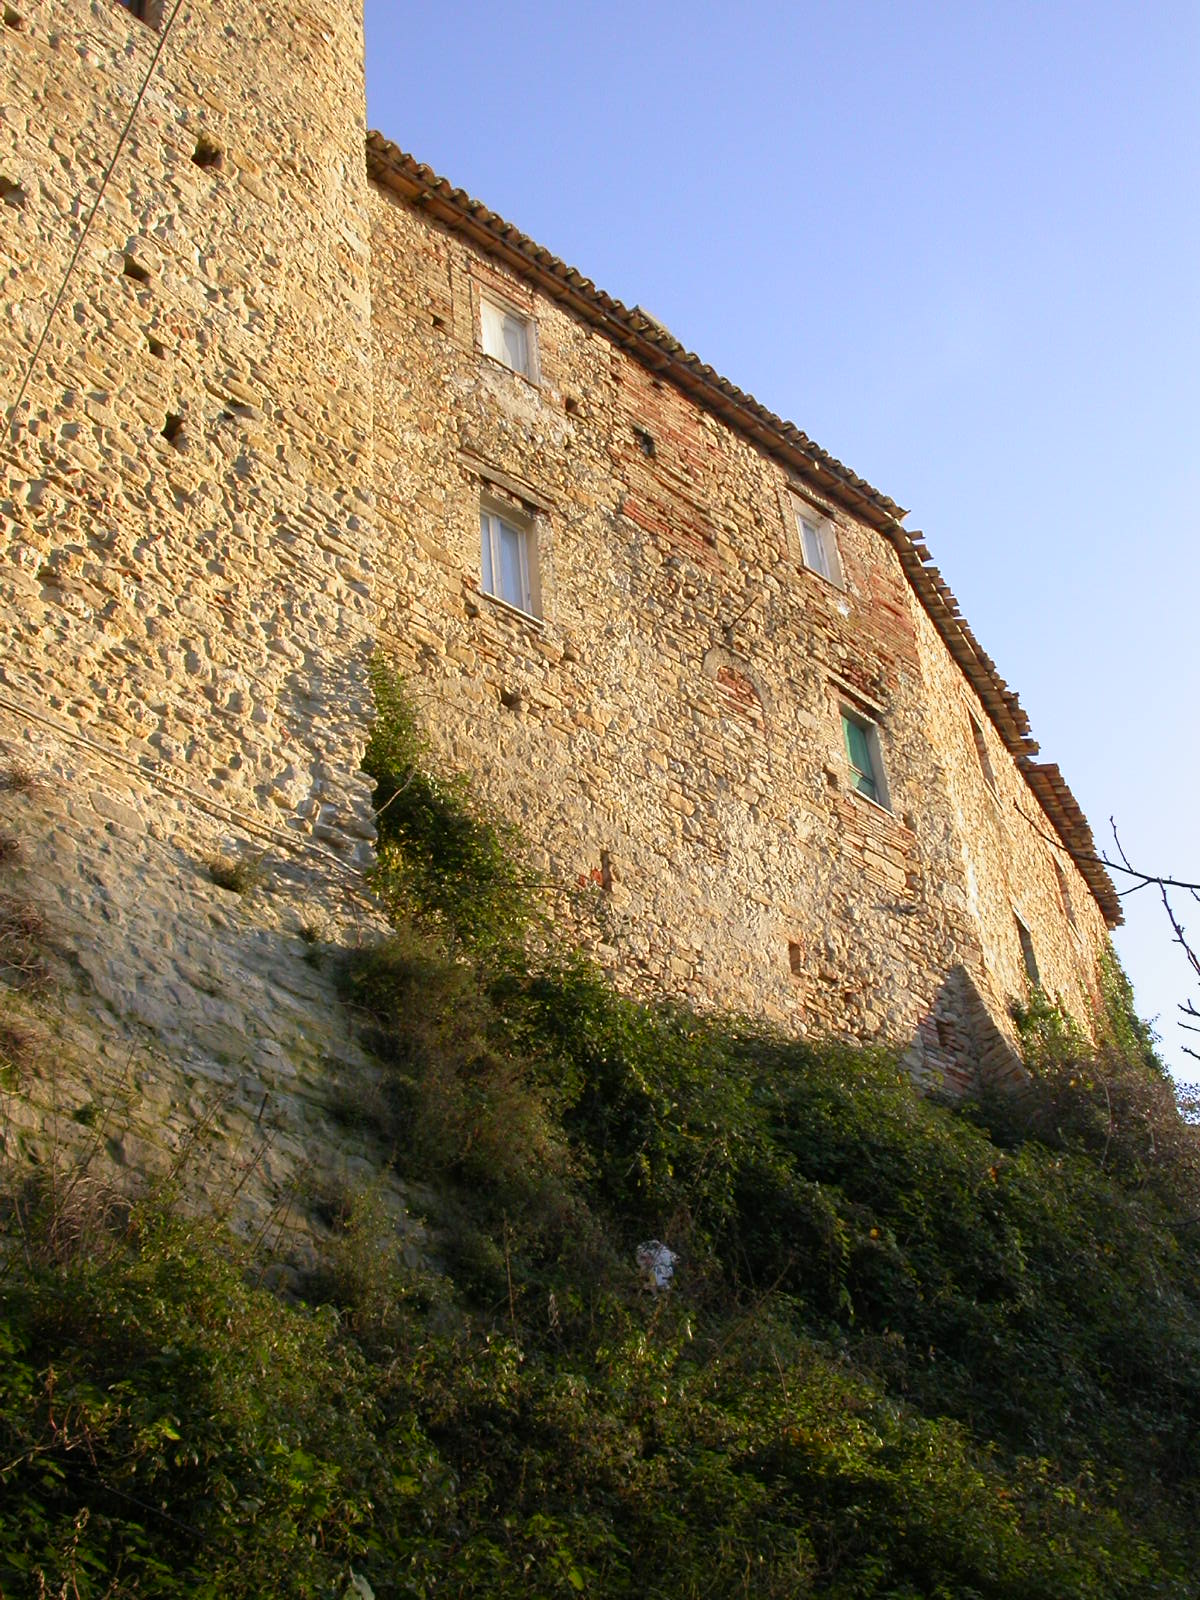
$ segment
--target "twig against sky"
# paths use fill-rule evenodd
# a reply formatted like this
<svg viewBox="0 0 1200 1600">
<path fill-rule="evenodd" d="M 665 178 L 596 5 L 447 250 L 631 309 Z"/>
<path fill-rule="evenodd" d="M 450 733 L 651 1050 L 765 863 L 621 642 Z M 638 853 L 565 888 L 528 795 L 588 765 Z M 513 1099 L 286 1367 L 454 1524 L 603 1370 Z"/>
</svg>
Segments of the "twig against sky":
<svg viewBox="0 0 1200 1600">
<path fill-rule="evenodd" d="M 1142 873 L 1132 867 L 1120 839 L 1114 820 L 1110 816 L 1110 824 L 1120 863 L 1110 863 L 1118 870 L 1131 874 L 1142 881 L 1135 887 L 1143 887 L 1152 884 L 1158 887 L 1165 912 L 1172 927 L 1174 940 L 1183 950 L 1198 983 L 1200 983 L 1200 957 L 1187 939 L 1185 929 L 1172 905 L 1168 889 L 1173 888 L 1187 891 L 1200 904 L 1200 895 L 1197 891 L 1198 886 L 1163 877 Z M 1189 1020 L 1178 1024 L 1185 1031 L 1200 1033 L 1200 1011 L 1192 1001 L 1180 1002 L 1177 1009 Z M 1200 1061 L 1200 1052 L 1184 1045 L 1183 1052 Z"/>
</svg>

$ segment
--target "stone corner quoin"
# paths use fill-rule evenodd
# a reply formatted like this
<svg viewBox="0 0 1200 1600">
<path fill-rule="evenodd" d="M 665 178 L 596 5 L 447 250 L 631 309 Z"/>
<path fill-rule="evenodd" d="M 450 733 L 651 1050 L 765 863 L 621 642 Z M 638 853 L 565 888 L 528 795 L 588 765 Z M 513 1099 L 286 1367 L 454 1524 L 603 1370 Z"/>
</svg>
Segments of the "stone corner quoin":
<svg viewBox="0 0 1200 1600">
<path fill-rule="evenodd" d="M 374 841 L 369 784 L 358 769 L 371 718 L 368 664 L 377 647 L 427 694 L 437 749 L 523 830 L 542 876 L 561 887 L 561 911 L 625 989 L 750 1011 L 794 1029 L 899 1045 L 920 1080 L 953 1090 L 1014 1068 L 1011 1006 L 1036 978 L 1086 1023 L 1117 902 L 1058 769 L 1038 765 L 1027 724 L 896 505 L 686 351 L 653 318 L 623 305 L 366 127 L 360 6 L 246 8 L 230 31 L 208 7 L 126 6 L 115 0 L 17 0 L 0 31 L 8 93 L 0 131 L 6 421 L 0 555 L 0 761 L 36 765 L 47 802 L 15 798 L 42 896 L 80 953 L 96 1027 L 125 1027 L 186 1068 L 167 1100 L 179 1110 L 209 1081 L 245 1108 L 269 1102 L 299 1151 L 330 1057 L 354 1064 L 355 1049 L 318 977 L 294 977 L 298 929 L 359 938 L 376 917 L 361 883 Z M 201 872 L 205 859 L 232 852 L 268 862 L 272 889 L 231 909 Z"/>
</svg>

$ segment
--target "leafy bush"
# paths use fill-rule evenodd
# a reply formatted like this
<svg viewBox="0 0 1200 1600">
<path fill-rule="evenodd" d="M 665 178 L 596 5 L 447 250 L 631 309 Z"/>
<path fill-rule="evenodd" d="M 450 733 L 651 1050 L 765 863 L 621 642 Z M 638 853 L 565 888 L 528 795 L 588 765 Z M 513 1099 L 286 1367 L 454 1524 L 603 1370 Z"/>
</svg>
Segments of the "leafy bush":
<svg viewBox="0 0 1200 1600">
<path fill-rule="evenodd" d="M 212 882 L 219 887 L 245 898 L 251 895 L 264 884 L 268 875 L 264 866 L 266 852 L 255 852 L 237 857 L 221 854 L 207 856 L 203 863 Z"/>
<path fill-rule="evenodd" d="M 394 919 L 401 923 L 414 917 L 456 951 L 461 949 L 497 965 L 521 964 L 535 913 L 531 874 L 520 864 L 515 831 L 470 801 L 468 784 L 461 778 L 443 778 L 432 771 L 428 746 L 400 684 L 381 661 L 372 669 L 377 716 L 364 758 L 364 768 L 374 778 L 378 839 L 376 886 Z"/>
<path fill-rule="evenodd" d="M 1097 1043 L 1094 1047 L 1058 1006 L 1036 989 L 1027 1006 L 1015 1012 L 1032 1081 L 1022 1097 L 986 1097 L 979 1112 L 994 1137 L 1014 1145 L 1031 1138 L 1055 1149 L 1084 1151 L 1123 1184 L 1157 1190 L 1170 1205 L 1200 1223 L 1200 1132 L 1182 1112 L 1168 1075 L 1155 1051 L 1153 1033 L 1135 1017 L 1129 983 L 1112 957 L 1101 971 L 1101 1004 L 1097 1021 Z"/>
<path fill-rule="evenodd" d="M 199 1596 L 328 1595 L 349 1567 L 369 1554 L 379 1515 L 396 1500 L 390 1482 L 402 1463 L 419 1472 L 426 1457 L 420 1438 L 386 1441 L 363 1363 L 329 1314 L 288 1308 L 249 1284 L 229 1241 L 203 1225 L 179 1221 L 167 1206 L 143 1204 L 106 1232 L 108 1248 L 96 1254 L 46 1249 L 49 1210 L 25 1212 L 22 1253 L 8 1255 L 0 1330 L 0 1580 L 6 1593 L 138 1594 Z"/>
</svg>

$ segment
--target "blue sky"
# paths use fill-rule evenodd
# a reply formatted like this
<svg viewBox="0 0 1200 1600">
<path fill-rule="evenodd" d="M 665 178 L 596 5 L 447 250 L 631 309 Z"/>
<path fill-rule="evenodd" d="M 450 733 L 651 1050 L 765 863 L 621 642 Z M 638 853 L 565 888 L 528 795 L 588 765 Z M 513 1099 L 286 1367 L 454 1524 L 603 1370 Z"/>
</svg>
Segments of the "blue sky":
<svg viewBox="0 0 1200 1600">
<path fill-rule="evenodd" d="M 750 7 L 660 3 L 405 6 L 367 0 L 368 114 L 373 125 L 627 302 L 647 307 L 705 359 L 911 511 L 982 644 L 1021 696 L 1046 759 L 1058 762 L 1105 848 L 1114 816 L 1131 859 L 1148 869 L 1200 881 L 1195 724 L 1200 587 L 1200 5 L 1177 3 L 806 3 Z M 1183 1078 L 1200 1078 L 1200 1064 L 1183 1057 L 1174 1007 L 1196 989 L 1151 889 L 1126 900 L 1128 925 L 1116 938 L 1144 1015 L 1157 1018 L 1167 1058 Z M 1200 944 L 1200 904 L 1179 907 Z"/>
</svg>

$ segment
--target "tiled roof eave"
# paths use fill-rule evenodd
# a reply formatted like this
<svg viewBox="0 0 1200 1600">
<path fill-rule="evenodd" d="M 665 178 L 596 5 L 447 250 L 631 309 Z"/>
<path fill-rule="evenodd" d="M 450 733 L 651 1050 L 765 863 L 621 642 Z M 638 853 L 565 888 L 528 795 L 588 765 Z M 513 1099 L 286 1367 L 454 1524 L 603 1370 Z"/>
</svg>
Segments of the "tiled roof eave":
<svg viewBox="0 0 1200 1600">
<path fill-rule="evenodd" d="M 374 131 L 366 145 L 368 174 L 375 182 L 431 216 L 522 276 L 606 336 L 649 370 L 668 379 L 707 411 L 786 466 L 790 472 L 881 533 L 895 549 L 911 587 L 1020 768 L 1036 799 L 1084 878 L 1110 928 L 1123 921 L 1120 902 L 1107 871 L 1097 857 L 1090 828 L 1057 767 L 1034 762 L 1038 747 L 1021 704 L 976 640 L 955 599 L 932 560 L 920 534 L 902 527 L 903 509 L 810 440 L 799 428 L 776 415 L 691 353 L 654 320 L 616 300 L 524 234 Z"/>
</svg>

